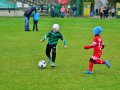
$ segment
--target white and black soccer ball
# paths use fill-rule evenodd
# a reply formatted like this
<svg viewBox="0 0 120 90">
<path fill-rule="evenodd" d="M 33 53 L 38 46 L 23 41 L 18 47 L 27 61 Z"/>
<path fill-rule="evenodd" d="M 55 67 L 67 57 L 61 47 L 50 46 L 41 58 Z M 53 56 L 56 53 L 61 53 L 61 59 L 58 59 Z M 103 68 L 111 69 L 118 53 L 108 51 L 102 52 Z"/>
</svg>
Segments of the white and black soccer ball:
<svg viewBox="0 0 120 90">
<path fill-rule="evenodd" d="M 46 61 L 45 60 L 41 60 L 38 62 L 38 66 L 43 69 L 44 68 L 46 67 Z"/>
</svg>

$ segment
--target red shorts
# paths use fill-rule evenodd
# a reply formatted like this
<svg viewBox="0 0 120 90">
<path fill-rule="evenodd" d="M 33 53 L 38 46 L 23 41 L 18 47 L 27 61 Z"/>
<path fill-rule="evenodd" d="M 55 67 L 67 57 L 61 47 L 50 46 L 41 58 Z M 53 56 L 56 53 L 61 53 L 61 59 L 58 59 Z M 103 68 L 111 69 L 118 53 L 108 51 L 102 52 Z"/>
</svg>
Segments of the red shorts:
<svg viewBox="0 0 120 90">
<path fill-rule="evenodd" d="M 94 53 L 92 57 L 93 60 L 99 60 L 102 54 L 103 53 Z"/>
</svg>

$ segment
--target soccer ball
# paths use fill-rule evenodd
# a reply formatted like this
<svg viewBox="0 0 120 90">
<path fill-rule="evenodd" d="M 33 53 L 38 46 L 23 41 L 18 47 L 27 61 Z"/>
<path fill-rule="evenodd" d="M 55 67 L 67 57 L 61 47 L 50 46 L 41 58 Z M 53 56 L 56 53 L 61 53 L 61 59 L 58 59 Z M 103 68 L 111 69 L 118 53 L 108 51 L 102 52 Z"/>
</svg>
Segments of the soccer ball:
<svg viewBox="0 0 120 90">
<path fill-rule="evenodd" d="M 44 60 L 40 60 L 38 64 L 39 67 L 43 69 L 44 68 L 46 67 L 46 61 Z"/>
</svg>

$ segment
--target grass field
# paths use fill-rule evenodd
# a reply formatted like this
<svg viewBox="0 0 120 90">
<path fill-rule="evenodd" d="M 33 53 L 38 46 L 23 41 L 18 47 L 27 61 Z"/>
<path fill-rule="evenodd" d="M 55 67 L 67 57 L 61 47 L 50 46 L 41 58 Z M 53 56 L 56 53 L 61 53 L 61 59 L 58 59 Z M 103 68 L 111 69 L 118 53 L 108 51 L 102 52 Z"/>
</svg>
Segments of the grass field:
<svg viewBox="0 0 120 90">
<path fill-rule="evenodd" d="M 11 18 L 1 17 L 0 20 L 0 90 L 120 90 L 120 54 L 120 20 L 118 19 L 111 19 L 105 20 L 107 19 L 100 20 L 102 19 L 80 18 L 67 18 L 69 19 L 54 18 L 42 17 L 40 21 L 39 22 L 39 32 L 33 31 L 29 32 L 25 32 L 24 29 L 24 19 L 22 18 Z M 60 39 L 57 48 L 56 68 L 52 69 L 48 63 L 46 69 L 42 69 L 38 68 L 38 61 L 42 59 L 46 60 L 47 63 L 47 58 L 45 55 L 45 48 L 47 43 L 47 39 L 44 43 L 40 43 L 39 41 L 45 34 L 51 30 L 52 24 L 53 24 L 57 22 L 60 26 L 60 31 L 67 41 L 68 47 L 67 49 L 64 49 L 63 44 Z M 87 51 L 82 48 L 84 47 L 82 46 L 91 44 L 92 41 L 94 36 L 93 37 L 92 28 L 97 25 L 99 25 L 103 27 L 103 31 L 101 34 L 101 36 L 105 43 L 105 48 L 103 51 L 102 59 L 107 59 L 110 61 L 111 67 L 109 70 L 105 65 L 94 65 L 94 74 L 90 75 L 88 75 L 84 74 L 88 67 L 88 63 L 89 59 L 92 55 L 93 51 L 92 49 Z M 30 28 L 32 29 L 32 20 L 31 18 Z"/>
</svg>

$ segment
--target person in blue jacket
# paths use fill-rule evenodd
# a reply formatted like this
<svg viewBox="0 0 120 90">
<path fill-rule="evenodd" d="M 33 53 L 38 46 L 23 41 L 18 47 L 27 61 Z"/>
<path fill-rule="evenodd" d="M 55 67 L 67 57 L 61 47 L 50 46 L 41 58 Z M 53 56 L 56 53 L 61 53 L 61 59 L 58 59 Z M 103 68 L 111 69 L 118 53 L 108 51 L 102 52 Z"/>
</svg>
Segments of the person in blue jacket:
<svg viewBox="0 0 120 90">
<path fill-rule="evenodd" d="M 38 31 L 38 20 L 40 19 L 40 15 L 37 11 L 36 9 L 35 11 L 32 15 L 34 23 L 33 26 L 33 32 L 36 26 L 36 31 Z"/>
<path fill-rule="evenodd" d="M 25 31 L 30 31 L 29 26 L 29 18 L 30 18 L 33 11 L 37 9 L 35 7 L 31 7 L 27 9 L 24 14 L 24 24 L 25 22 L 24 27 Z"/>
</svg>

